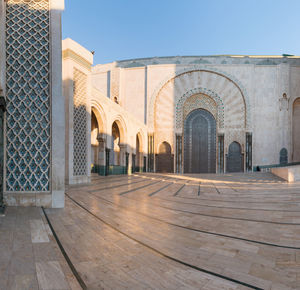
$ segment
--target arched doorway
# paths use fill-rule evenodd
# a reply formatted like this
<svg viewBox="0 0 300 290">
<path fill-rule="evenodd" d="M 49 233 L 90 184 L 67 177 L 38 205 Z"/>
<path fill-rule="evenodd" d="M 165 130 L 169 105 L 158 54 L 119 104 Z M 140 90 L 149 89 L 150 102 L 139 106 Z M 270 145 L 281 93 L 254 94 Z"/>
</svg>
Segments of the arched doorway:
<svg viewBox="0 0 300 290">
<path fill-rule="evenodd" d="M 104 132 L 104 127 L 105 114 L 97 104 L 96 106 L 92 105 L 91 110 L 91 162 L 92 166 L 91 170 L 93 173 L 97 173 L 101 175 L 105 175 L 105 154 L 106 140 Z"/>
<path fill-rule="evenodd" d="M 173 171 L 173 156 L 171 151 L 171 147 L 169 143 L 167 142 L 163 142 L 159 147 L 159 152 L 156 157 L 156 172 L 161 172 L 172 173 Z"/>
<path fill-rule="evenodd" d="M 111 164 L 117 166 L 121 165 L 120 164 L 120 130 L 116 122 L 115 121 L 112 125 L 112 149 Z"/>
<path fill-rule="evenodd" d="M 237 142 L 232 142 L 229 147 L 228 151 L 227 160 L 226 165 L 227 163 L 227 172 L 231 173 L 236 172 L 241 172 L 245 171 L 242 169 L 244 168 L 243 163 L 243 157 L 241 149 L 241 145 Z"/>
<path fill-rule="evenodd" d="M 91 158 L 92 168 L 92 172 L 97 172 L 98 158 L 98 151 L 99 151 L 98 147 L 99 125 L 95 114 L 93 110 L 91 112 Z"/>
<path fill-rule="evenodd" d="M 287 164 L 288 162 L 288 152 L 286 148 L 282 148 L 280 151 L 280 159 L 279 161 L 281 165 Z"/>
<path fill-rule="evenodd" d="M 205 110 L 201 109 L 196 109 L 189 114 L 186 118 L 184 124 L 184 173 L 216 173 L 216 121 L 212 114 Z"/>
<path fill-rule="evenodd" d="M 293 104 L 293 162 L 300 162 L 300 125 L 299 127 L 300 121 L 300 98 L 299 98 L 295 100 Z"/>
</svg>

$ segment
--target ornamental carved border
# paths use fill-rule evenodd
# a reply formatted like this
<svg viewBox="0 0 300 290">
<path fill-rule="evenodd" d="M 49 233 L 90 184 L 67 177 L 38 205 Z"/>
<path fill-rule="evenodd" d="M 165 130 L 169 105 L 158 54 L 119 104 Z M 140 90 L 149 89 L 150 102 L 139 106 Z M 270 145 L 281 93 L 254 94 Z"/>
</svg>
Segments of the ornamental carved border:
<svg viewBox="0 0 300 290">
<path fill-rule="evenodd" d="M 183 95 L 179 100 L 176 105 L 175 110 L 175 123 L 176 129 L 181 129 L 183 125 L 184 120 L 188 113 L 194 109 L 201 108 L 205 109 L 212 113 L 216 119 L 219 128 L 224 129 L 224 105 L 220 96 L 208 89 L 198 87 L 200 88 L 195 88 L 190 90 Z M 190 100 L 193 102 L 189 105 L 190 109 L 186 108 L 187 102 Z M 195 99 L 192 99 L 195 94 Z M 189 112 L 185 111 L 189 109 Z"/>
<path fill-rule="evenodd" d="M 156 99 L 160 92 L 165 86 L 168 83 L 178 77 L 184 74 L 189 73 L 196 71 L 202 71 L 210 73 L 215 73 L 219 75 L 224 77 L 235 85 L 240 92 L 244 100 L 246 109 L 246 127 L 248 131 L 251 126 L 251 114 L 249 97 L 245 88 L 241 82 L 234 76 L 230 74 L 219 69 L 201 65 L 194 65 L 187 68 L 178 71 L 171 74 L 160 82 L 152 94 L 150 100 L 149 104 L 148 117 L 148 122 L 150 129 L 154 124 L 154 111 L 155 103 Z"/>
</svg>

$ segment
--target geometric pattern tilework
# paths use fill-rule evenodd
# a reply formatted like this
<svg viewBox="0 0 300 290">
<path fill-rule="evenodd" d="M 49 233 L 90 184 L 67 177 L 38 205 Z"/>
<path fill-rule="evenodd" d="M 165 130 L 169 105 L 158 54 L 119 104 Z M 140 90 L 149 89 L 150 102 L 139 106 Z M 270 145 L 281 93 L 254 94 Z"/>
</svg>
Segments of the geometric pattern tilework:
<svg viewBox="0 0 300 290">
<path fill-rule="evenodd" d="M 49 5 L 49 0 L 8 0 L 6 8 L 6 54 L 7 102 L 6 127 L 6 191 L 41 191 L 45 192 L 50 190 L 50 136 L 51 132 L 50 117 L 50 103 L 49 60 L 49 32 L 50 28 Z"/>
<path fill-rule="evenodd" d="M 218 74 L 225 77 L 229 80 L 233 82 L 240 91 L 245 102 L 246 106 L 245 110 L 246 112 L 246 128 L 249 130 L 251 127 L 250 103 L 249 98 L 247 91 L 241 82 L 234 76 L 230 74 L 219 69 L 210 67 L 206 65 L 193 65 L 178 71 L 172 73 L 168 76 L 162 80 L 160 82 L 156 87 L 151 96 L 148 107 L 148 126 L 153 126 L 154 122 L 155 102 L 158 95 L 165 85 L 172 80 L 186 73 L 189 73 L 195 71 L 204 71 Z M 181 121 L 176 122 L 176 128 L 179 128 Z M 219 125 L 222 126 L 222 124 Z"/>
<path fill-rule="evenodd" d="M 115 69 L 111 71 L 111 93 L 110 91 L 111 96 L 111 100 L 115 101 L 115 97 L 118 102 L 119 102 L 119 98 L 120 76 L 120 71 L 119 69 Z"/>
<path fill-rule="evenodd" d="M 189 113 L 190 113 L 196 109 L 204 109 L 212 114 L 216 121 L 218 118 L 217 105 L 213 99 L 203 94 L 198 94 L 190 97 L 185 101 L 183 108 L 183 120 L 185 120 Z"/>
<path fill-rule="evenodd" d="M 210 112 L 214 112 L 212 111 L 215 110 L 211 104 L 217 105 L 217 111 L 218 111 L 217 115 L 218 127 L 220 128 L 224 128 L 224 105 L 222 100 L 219 95 L 215 93 L 209 89 L 205 88 L 199 88 L 201 87 L 197 88 L 194 88 L 185 93 L 179 100 L 176 105 L 175 112 L 175 120 L 176 128 L 182 128 L 185 116 L 183 111 L 184 109 L 184 105 L 187 99 L 196 94 L 200 94 L 206 96 L 206 101 L 202 98 L 200 101 L 199 98 L 195 98 L 195 103 L 199 103 L 200 109 L 201 105 L 208 107 L 207 106 L 211 108 Z M 207 98 L 214 102 L 212 102 L 206 103 L 208 102 Z"/>
<path fill-rule="evenodd" d="M 73 175 L 78 176 L 87 175 L 87 110 L 86 104 L 87 98 L 87 75 L 76 69 L 74 69 L 74 74 L 73 78 L 74 82 L 74 115 L 73 119 L 74 129 L 73 133 L 74 138 L 73 143 Z"/>
</svg>

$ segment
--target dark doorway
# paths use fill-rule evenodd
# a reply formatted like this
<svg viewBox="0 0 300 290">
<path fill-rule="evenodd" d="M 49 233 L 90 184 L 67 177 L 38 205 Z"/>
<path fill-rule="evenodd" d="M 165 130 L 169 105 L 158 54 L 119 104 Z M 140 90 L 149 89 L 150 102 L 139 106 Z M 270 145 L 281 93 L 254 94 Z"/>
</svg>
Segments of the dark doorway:
<svg viewBox="0 0 300 290">
<path fill-rule="evenodd" d="M 286 148 L 282 148 L 280 151 L 280 164 L 283 165 L 287 164 L 288 162 L 288 152 Z"/>
<path fill-rule="evenodd" d="M 227 172 L 231 173 L 236 172 L 243 172 L 243 156 L 241 152 L 241 147 L 239 143 L 237 142 L 232 142 L 229 147 L 227 158 Z"/>
<path fill-rule="evenodd" d="M 134 154 L 132 154 L 132 173 L 136 172 L 136 155 Z"/>
<path fill-rule="evenodd" d="M 159 154 L 156 155 L 156 172 L 160 172 L 171 173 L 173 172 L 173 156 L 171 152 L 171 147 L 169 143 L 168 142 L 164 142 L 160 145 L 159 150 Z"/>
<path fill-rule="evenodd" d="M 109 171 L 110 161 L 109 163 L 110 159 L 110 149 L 106 148 L 105 151 L 105 174 L 106 176 L 109 175 Z"/>
<path fill-rule="evenodd" d="M 205 110 L 201 109 L 198 109 L 191 112 L 187 117 L 184 124 L 184 173 L 216 173 L 216 123 L 215 119 L 212 114 Z"/>
<path fill-rule="evenodd" d="M 125 158 L 126 162 L 125 160 L 125 170 L 126 170 L 125 174 L 128 174 L 129 162 L 129 153 L 126 153 Z"/>
</svg>

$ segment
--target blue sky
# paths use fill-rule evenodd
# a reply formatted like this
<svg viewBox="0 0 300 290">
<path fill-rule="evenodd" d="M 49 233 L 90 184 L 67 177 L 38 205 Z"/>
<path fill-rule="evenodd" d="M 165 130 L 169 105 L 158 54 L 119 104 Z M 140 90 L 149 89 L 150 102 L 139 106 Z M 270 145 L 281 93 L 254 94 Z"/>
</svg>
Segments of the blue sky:
<svg viewBox="0 0 300 290">
<path fill-rule="evenodd" d="M 90 50 L 95 50 L 94 64 L 126 59 L 159 56 L 189 55 L 240 54 L 267 55 L 300 54 L 300 0 L 146 0 L 65 0 L 65 10 L 63 14 L 63 38 L 70 37 Z"/>
</svg>

